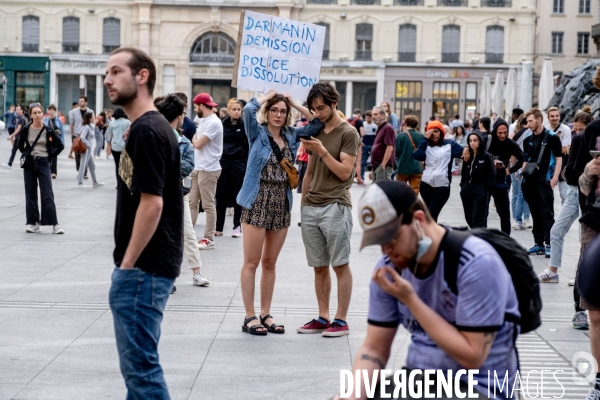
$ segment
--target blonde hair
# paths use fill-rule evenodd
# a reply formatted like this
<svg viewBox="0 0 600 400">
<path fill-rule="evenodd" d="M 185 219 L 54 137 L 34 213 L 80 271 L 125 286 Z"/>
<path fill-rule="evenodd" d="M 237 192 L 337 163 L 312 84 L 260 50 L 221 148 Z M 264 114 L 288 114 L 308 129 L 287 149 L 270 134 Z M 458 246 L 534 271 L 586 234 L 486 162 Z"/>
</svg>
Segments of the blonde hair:
<svg viewBox="0 0 600 400">
<path fill-rule="evenodd" d="M 346 120 L 346 118 L 344 114 L 341 110 L 338 109 L 337 111 L 339 115 L 342 119 Z"/>
<path fill-rule="evenodd" d="M 227 110 L 229 110 L 233 104 L 239 104 L 243 109 L 242 103 L 236 98 L 232 98 L 228 101 L 227 106 Z"/>
<path fill-rule="evenodd" d="M 285 122 L 283 126 L 287 127 L 292 126 L 293 121 L 292 120 L 291 106 L 287 98 L 281 94 L 277 94 L 263 104 L 258 112 L 256 117 L 259 124 L 268 124 L 268 114 L 272 106 L 280 102 L 284 102 L 287 109 L 287 113 Z"/>
<path fill-rule="evenodd" d="M 547 113 L 550 114 L 548 113 L 556 111 L 559 112 L 559 117 L 560 115 L 560 111 L 558 107 L 554 106 L 553 106 L 549 108 L 548 107 Z"/>
</svg>

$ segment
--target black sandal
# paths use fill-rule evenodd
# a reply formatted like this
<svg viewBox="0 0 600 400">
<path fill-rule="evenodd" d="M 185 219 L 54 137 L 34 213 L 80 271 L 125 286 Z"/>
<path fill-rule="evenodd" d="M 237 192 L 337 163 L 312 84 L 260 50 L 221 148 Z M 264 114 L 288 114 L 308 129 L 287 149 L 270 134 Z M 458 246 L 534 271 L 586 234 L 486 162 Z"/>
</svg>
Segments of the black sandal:
<svg viewBox="0 0 600 400">
<path fill-rule="evenodd" d="M 265 329 L 264 325 L 259 324 L 251 326 L 246 325 L 250 322 L 254 320 L 258 320 L 259 319 L 255 316 L 251 316 L 253 317 L 246 318 L 242 327 L 242 332 L 248 333 L 252 335 L 262 336 L 266 336 L 268 332 L 263 330 L 259 331 L 259 329 Z"/>
<path fill-rule="evenodd" d="M 270 318 L 274 319 L 273 318 L 270 314 L 267 314 L 267 315 L 263 317 L 261 316 L 260 320 L 264 327 L 271 333 L 281 334 L 285 333 L 285 330 L 283 325 L 276 325 L 274 322 L 271 326 L 266 325 L 265 321 Z M 282 329 L 277 329 L 277 328 L 281 328 Z"/>
</svg>

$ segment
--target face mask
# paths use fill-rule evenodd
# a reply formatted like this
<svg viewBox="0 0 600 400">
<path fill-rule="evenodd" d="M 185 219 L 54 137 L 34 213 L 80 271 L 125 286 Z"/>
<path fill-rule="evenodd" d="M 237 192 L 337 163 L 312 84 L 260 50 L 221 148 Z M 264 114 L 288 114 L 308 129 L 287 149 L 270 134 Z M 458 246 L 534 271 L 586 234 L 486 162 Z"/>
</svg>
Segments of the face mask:
<svg viewBox="0 0 600 400">
<path fill-rule="evenodd" d="M 431 246 L 432 242 L 432 239 L 426 236 L 425 236 L 424 232 L 420 226 L 420 222 L 416 221 L 417 227 L 421 234 L 421 238 L 418 243 L 418 250 L 416 258 L 416 261 L 419 262 L 421 258 L 425 255 Z"/>
</svg>

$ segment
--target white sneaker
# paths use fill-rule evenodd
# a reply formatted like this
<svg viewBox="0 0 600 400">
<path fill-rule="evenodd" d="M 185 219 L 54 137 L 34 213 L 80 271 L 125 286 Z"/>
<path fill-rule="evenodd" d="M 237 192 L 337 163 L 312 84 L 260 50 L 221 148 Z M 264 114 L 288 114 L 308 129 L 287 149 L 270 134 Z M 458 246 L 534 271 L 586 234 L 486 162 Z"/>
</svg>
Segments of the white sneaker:
<svg viewBox="0 0 600 400">
<path fill-rule="evenodd" d="M 531 218 L 525 221 L 525 225 L 526 229 L 532 229 L 533 227 L 533 222 Z"/>
<path fill-rule="evenodd" d="M 238 226 L 238 227 L 234 229 L 232 233 L 232 237 L 236 238 L 240 238 L 242 236 L 241 227 L 242 226 Z"/>
<path fill-rule="evenodd" d="M 52 233 L 55 234 L 63 234 L 65 233 L 63 229 L 60 227 L 61 226 L 57 224 L 53 226 L 53 230 Z"/>
<path fill-rule="evenodd" d="M 199 286 L 207 286 L 209 285 L 209 281 L 199 272 L 193 275 L 193 284 Z"/>
<path fill-rule="evenodd" d="M 104 183 L 100 182 L 96 182 L 94 183 L 93 184 L 93 188 L 97 188 L 105 185 Z"/>
<path fill-rule="evenodd" d="M 592 388 L 588 393 L 586 397 L 586 400 L 600 400 L 600 390 L 596 388 Z"/>
<path fill-rule="evenodd" d="M 3 164 L 0 164 L 1 166 L 7 169 L 11 169 L 11 166 L 6 163 L 1 163 Z"/>
<path fill-rule="evenodd" d="M 26 232 L 29 233 L 39 233 L 41 232 L 39 224 L 34 224 L 36 225 L 28 225 L 26 229 Z"/>
<path fill-rule="evenodd" d="M 204 238 L 198 242 L 198 249 L 201 250 L 210 250 L 215 248 L 216 246 L 215 242 L 210 240 L 206 238 Z"/>
<path fill-rule="evenodd" d="M 559 283 L 559 277 L 558 273 L 553 272 L 548 268 L 547 268 L 538 275 L 538 281 L 541 283 Z"/>
<path fill-rule="evenodd" d="M 571 279 L 568 282 L 568 286 L 574 286 L 575 284 L 575 278 Z"/>
</svg>

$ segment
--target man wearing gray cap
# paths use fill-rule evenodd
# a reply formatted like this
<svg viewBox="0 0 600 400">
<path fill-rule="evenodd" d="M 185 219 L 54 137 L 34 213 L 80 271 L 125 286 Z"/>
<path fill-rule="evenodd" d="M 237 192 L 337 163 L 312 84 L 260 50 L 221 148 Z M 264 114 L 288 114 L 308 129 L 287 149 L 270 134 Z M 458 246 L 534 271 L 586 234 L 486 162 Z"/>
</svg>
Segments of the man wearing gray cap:
<svg viewBox="0 0 600 400">
<path fill-rule="evenodd" d="M 457 296 L 449 287 L 444 278 L 444 247 L 450 229 L 435 223 L 426 207 L 406 183 L 395 181 L 379 181 L 369 187 L 359 201 L 358 212 L 363 232 L 361 247 L 380 244 L 383 255 L 377 264 L 370 286 L 370 296 L 366 339 L 358 352 L 353 365 L 354 370 L 368 370 L 371 378 L 373 371 L 384 369 L 390 355 L 392 343 L 399 325 L 403 325 L 411 334 L 412 342 L 409 347 L 405 365 L 408 370 L 450 370 L 455 374 L 462 369 L 478 369 L 473 378 L 478 381 L 474 388 L 483 395 L 495 388 L 494 371 L 502 382 L 506 376 L 509 390 L 496 386 L 496 397 L 510 399 L 518 367 L 518 360 L 514 340 L 519 331 L 518 325 L 505 319 L 506 314 L 519 316 L 518 302 L 510 275 L 498 254 L 490 244 L 475 236 L 469 236 L 462 248 L 457 276 Z M 461 388 L 466 387 L 467 375 L 461 377 Z M 365 399 L 364 385 L 361 393 Z"/>
</svg>

